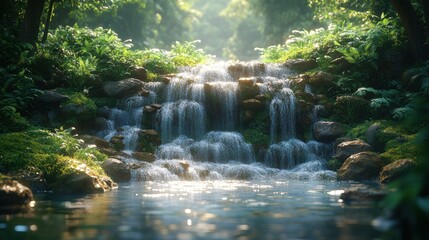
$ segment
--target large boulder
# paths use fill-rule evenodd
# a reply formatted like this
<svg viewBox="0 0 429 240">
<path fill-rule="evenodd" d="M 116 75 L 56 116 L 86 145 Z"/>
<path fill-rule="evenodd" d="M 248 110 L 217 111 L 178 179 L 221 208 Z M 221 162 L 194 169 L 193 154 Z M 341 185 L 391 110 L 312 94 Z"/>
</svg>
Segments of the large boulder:
<svg viewBox="0 0 429 240">
<path fill-rule="evenodd" d="M 108 159 L 104 161 L 101 165 L 101 166 L 108 176 L 112 178 L 113 180 L 118 182 L 129 181 L 131 178 L 131 171 L 129 167 L 123 162 L 117 159 L 113 158 L 108 158 Z"/>
<path fill-rule="evenodd" d="M 338 171 L 337 176 L 339 180 L 353 180 L 357 181 L 372 180 L 377 178 L 383 166 L 383 162 L 378 154 L 373 152 L 362 152 L 353 155 L 346 159 L 346 160 Z"/>
<path fill-rule="evenodd" d="M 357 153 L 369 151 L 372 151 L 373 149 L 369 144 L 361 140 L 354 140 L 352 141 L 346 141 L 339 144 L 336 149 L 336 153 L 335 158 L 340 159 L 338 160 L 343 161 L 345 160 L 352 155 Z"/>
<path fill-rule="evenodd" d="M 104 94 L 108 97 L 125 97 L 142 91 L 143 89 L 144 84 L 145 83 L 140 80 L 133 78 L 130 78 L 119 81 L 112 81 L 106 82 L 104 83 L 102 88 L 104 92 Z"/>
<path fill-rule="evenodd" d="M 53 90 L 45 90 L 40 96 L 40 100 L 44 103 L 48 105 L 48 106 L 57 105 L 57 106 L 66 101 L 70 100 L 70 97 L 57 92 Z"/>
<path fill-rule="evenodd" d="M 299 72 L 305 72 L 317 67 L 317 63 L 315 59 L 289 59 L 291 60 L 287 60 L 283 65 L 288 68 L 294 71 Z"/>
<path fill-rule="evenodd" d="M 345 122 L 357 122 L 361 121 L 370 117 L 370 102 L 363 98 L 355 96 L 341 96 L 336 99 L 334 106 L 334 112 L 337 118 Z"/>
<path fill-rule="evenodd" d="M 340 123 L 337 122 L 319 121 L 314 124 L 314 136 L 315 140 L 322 142 L 331 142 L 345 134 L 344 125 Z"/>
<path fill-rule="evenodd" d="M 0 180 L 0 211 L 15 211 L 24 210 L 28 208 L 30 204 L 34 201 L 32 192 L 29 188 L 14 180 Z"/>
<path fill-rule="evenodd" d="M 134 78 L 135 78 L 142 81 L 147 81 L 148 76 L 148 72 L 147 71 L 144 67 L 137 67 L 133 69 L 131 73 L 131 77 Z"/>
<path fill-rule="evenodd" d="M 319 89 L 324 90 L 321 92 L 325 92 L 323 91 L 331 88 L 334 87 L 335 87 L 335 81 L 337 78 L 335 75 L 328 73 L 320 71 L 319 71 L 309 77 L 309 81 L 308 82 L 315 90 Z"/>
<path fill-rule="evenodd" d="M 54 191 L 65 193 L 79 194 L 96 193 L 101 193 L 113 189 L 117 188 L 117 184 L 108 177 L 99 174 L 90 169 L 86 166 L 81 164 L 76 166 L 70 166 L 73 170 L 69 172 L 65 177 L 64 175 L 63 181 L 53 184 Z"/>
<path fill-rule="evenodd" d="M 413 168 L 416 164 L 410 159 L 401 159 L 387 165 L 383 167 L 383 168 L 380 174 L 380 182 L 383 183 L 387 183 L 395 180 L 402 176 Z"/>
</svg>

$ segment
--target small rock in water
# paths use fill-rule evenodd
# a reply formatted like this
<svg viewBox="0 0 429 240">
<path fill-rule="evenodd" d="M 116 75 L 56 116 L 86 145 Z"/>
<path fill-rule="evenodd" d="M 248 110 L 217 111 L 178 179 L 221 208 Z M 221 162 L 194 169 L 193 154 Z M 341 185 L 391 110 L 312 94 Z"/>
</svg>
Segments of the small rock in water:
<svg viewBox="0 0 429 240">
<path fill-rule="evenodd" d="M 17 211 L 27 210 L 34 201 L 32 191 L 27 187 L 14 180 L 4 180 L 0 182 L 0 211 L 14 212 Z"/>
<path fill-rule="evenodd" d="M 355 188 L 353 189 L 346 189 L 344 193 L 341 194 L 340 198 L 343 200 L 347 202 L 354 201 L 379 201 L 383 199 L 386 195 L 386 192 L 385 192 L 381 190 L 362 188 Z"/>
<path fill-rule="evenodd" d="M 190 165 L 188 164 L 190 163 L 184 162 L 180 162 L 180 164 L 184 170 L 184 171 L 188 171 Z"/>
</svg>

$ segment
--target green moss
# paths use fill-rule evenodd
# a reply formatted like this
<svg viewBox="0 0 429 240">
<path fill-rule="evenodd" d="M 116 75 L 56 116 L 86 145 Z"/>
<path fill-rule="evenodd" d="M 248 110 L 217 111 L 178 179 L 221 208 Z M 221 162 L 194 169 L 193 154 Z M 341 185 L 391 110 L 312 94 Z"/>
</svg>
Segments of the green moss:
<svg viewBox="0 0 429 240">
<path fill-rule="evenodd" d="M 107 156 L 92 148 L 83 148 L 77 139 L 73 138 L 69 131 L 65 130 L 58 130 L 54 132 L 39 129 L 29 131 L 4 134 L 0 134 L 0 172 L 7 174 L 12 174 L 17 171 L 32 168 L 38 169 L 46 180 L 49 185 L 53 184 L 74 171 L 76 166 L 83 164 L 87 166 L 93 171 L 99 174 L 105 174 L 99 164 L 105 160 Z"/>
<path fill-rule="evenodd" d="M 246 142 L 257 145 L 268 146 L 270 141 L 269 132 L 269 116 L 265 111 L 263 112 L 258 112 L 253 120 L 249 123 L 245 125 L 241 132 Z"/>
<path fill-rule="evenodd" d="M 348 137 L 354 139 L 361 139 L 365 140 L 366 138 L 365 134 L 368 128 L 376 122 L 370 121 L 365 121 L 365 122 L 358 124 L 352 125 L 348 131 L 346 135 Z"/>
<path fill-rule="evenodd" d="M 329 170 L 336 171 L 337 171 L 342 165 L 344 163 L 339 160 L 335 158 L 330 159 L 327 163 L 327 167 Z"/>
<path fill-rule="evenodd" d="M 421 150 L 414 142 L 415 141 L 410 141 L 403 143 L 395 142 L 393 142 L 397 140 L 390 140 L 386 146 L 386 150 L 385 152 L 381 154 L 382 159 L 386 161 L 392 162 L 401 159 L 411 159 L 415 160 L 421 156 L 422 155 Z"/>
<path fill-rule="evenodd" d="M 242 132 L 243 138 L 244 136 L 245 141 L 251 144 L 258 145 L 268 145 L 270 139 L 269 135 L 266 134 L 256 129 L 247 129 Z"/>
<path fill-rule="evenodd" d="M 74 126 L 86 126 L 86 124 L 96 116 L 97 107 L 94 101 L 86 96 L 83 92 L 74 92 L 69 94 L 70 100 L 67 101 L 60 106 L 61 110 L 61 119 L 65 126 L 69 127 Z"/>
</svg>

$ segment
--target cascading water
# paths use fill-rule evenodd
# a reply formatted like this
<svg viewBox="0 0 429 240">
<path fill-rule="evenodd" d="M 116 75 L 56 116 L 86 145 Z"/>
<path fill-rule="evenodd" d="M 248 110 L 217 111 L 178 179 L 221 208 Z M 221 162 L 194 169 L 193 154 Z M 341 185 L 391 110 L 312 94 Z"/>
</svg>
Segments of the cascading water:
<svg viewBox="0 0 429 240">
<path fill-rule="evenodd" d="M 119 103 L 117 108 L 111 109 L 108 129 L 99 133 L 107 140 L 118 134 L 123 135 L 127 150 L 135 151 L 144 115 L 143 107 L 155 103 L 162 103 L 162 107 L 157 112 L 153 121 L 156 125 L 144 127 L 157 129 L 160 133 L 161 144 L 154 153 L 157 160 L 133 171 L 133 179 L 138 180 L 172 180 L 187 179 L 191 180 L 220 179 L 245 179 L 332 178 L 336 176 L 334 172 L 324 170 L 323 164 L 332 154 L 332 145 L 311 141 L 306 143 L 296 138 L 297 120 L 297 101 L 290 85 L 289 77 L 292 73 L 286 68 L 277 64 L 242 63 L 236 64 L 218 63 L 186 69 L 171 78 L 168 83 L 145 83 L 150 93 L 146 96 L 134 96 Z M 241 102 L 245 93 L 240 79 L 256 88 L 257 93 L 271 97 L 266 103 L 265 111 L 269 115 L 267 132 L 269 136 L 271 145 L 266 148 L 264 159 L 256 159 L 253 146 L 245 141 L 243 136 L 238 132 L 243 126 Z M 142 164 L 131 158 L 123 158 L 123 161 L 136 164 Z M 314 111 L 314 118 L 317 118 L 318 106 Z"/>
</svg>

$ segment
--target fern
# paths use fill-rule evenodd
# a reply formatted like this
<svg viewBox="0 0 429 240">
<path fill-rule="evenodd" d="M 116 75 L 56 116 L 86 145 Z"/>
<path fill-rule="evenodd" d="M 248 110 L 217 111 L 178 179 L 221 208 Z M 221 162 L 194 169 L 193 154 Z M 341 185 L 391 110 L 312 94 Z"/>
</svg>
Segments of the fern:
<svg viewBox="0 0 429 240">
<path fill-rule="evenodd" d="M 379 90 L 377 90 L 371 87 L 365 88 L 367 87 L 361 87 L 363 88 L 359 88 L 354 94 L 353 92 L 353 96 L 357 96 L 365 98 L 369 98 L 380 97 L 381 95 L 381 91 Z"/>
<path fill-rule="evenodd" d="M 405 107 L 396 108 L 393 112 L 392 114 L 394 119 L 397 120 L 402 120 L 406 118 L 411 115 L 411 113 L 415 110 L 409 106 L 405 106 Z"/>
</svg>

